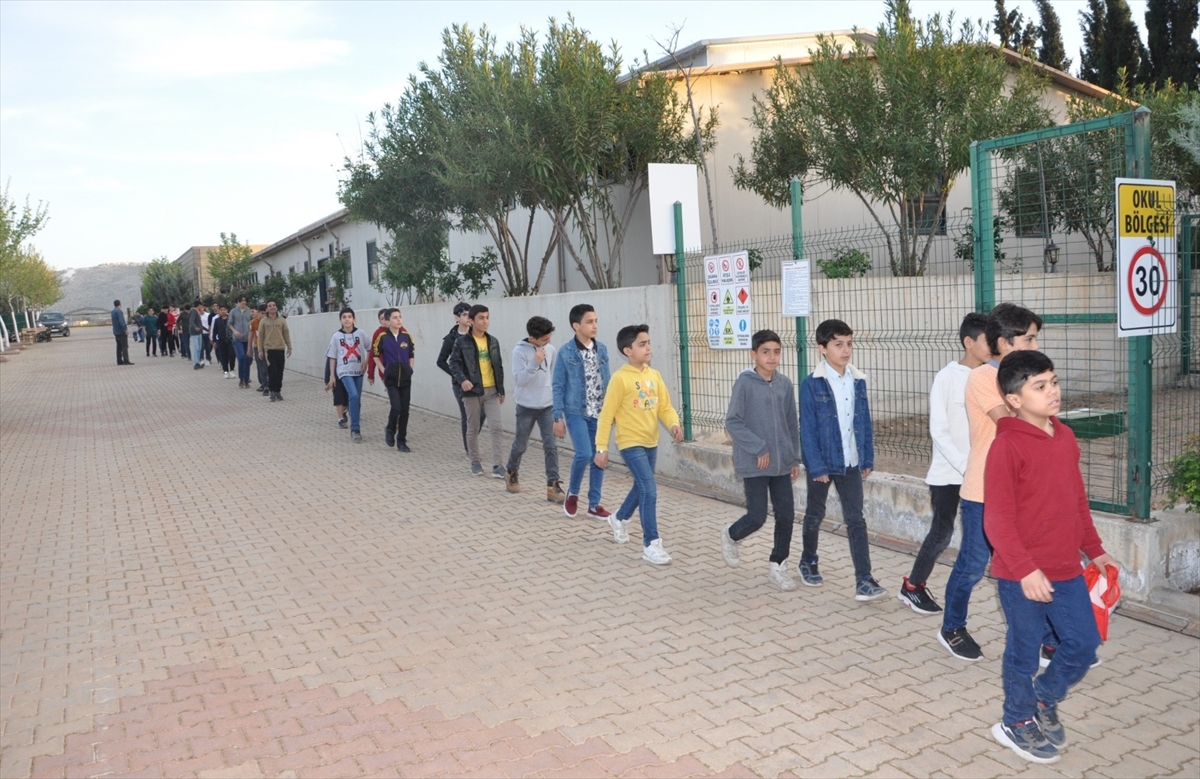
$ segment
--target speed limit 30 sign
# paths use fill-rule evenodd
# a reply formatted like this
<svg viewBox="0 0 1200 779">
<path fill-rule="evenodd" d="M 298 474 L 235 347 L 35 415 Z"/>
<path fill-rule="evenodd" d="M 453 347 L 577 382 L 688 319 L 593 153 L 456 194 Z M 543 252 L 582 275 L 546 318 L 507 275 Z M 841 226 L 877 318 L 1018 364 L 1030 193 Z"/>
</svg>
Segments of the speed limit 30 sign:
<svg viewBox="0 0 1200 779">
<path fill-rule="evenodd" d="M 1117 178 L 1116 183 L 1116 264 L 1118 328 L 1118 337 L 1140 336 L 1175 332 L 1177 328 L 1177 295 L 1175 201 L 1175 182 L 1167 181 Z"/>
</svg>

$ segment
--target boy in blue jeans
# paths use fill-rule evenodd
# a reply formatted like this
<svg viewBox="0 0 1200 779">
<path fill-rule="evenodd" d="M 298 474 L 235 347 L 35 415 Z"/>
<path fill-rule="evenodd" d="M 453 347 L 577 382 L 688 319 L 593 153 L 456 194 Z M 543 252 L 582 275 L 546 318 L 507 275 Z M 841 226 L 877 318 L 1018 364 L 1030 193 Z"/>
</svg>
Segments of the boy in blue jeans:
<svg viewBox="0 0 1200 779">
<path fill-rule="evenodd" d="M 844 322 L 832 318 L 819 324 L 814 334 L 823 360 L 802 382 L 800 392 L 800 423 L 801 455 L 807 471 L 807 500 L 802 529 L 802 553 L 798 568 L 802 583 L 813 588 L 825 583 L 818 569 L 818 539 L 831 483 L 837 487 L 855 572 L 855 600 L 872 601 L 886 596 L 887 592 L 872 576 L 867 532 L 863 511 L 863 480 L 870 476 L 874 463 L 873 437 L 865 375 L 850 364 L 853 348 L 853 330 Z"/>
<path fill-rule="evenodd" d="M 735 382 L 726 418 L 726 429 L 732 438 L 735 473 L 743 480 L 747 513 L 736 522 L 721 531 L 722 554 L 727 566 L 740 566 L 739 544 L 765 524 L 769 496 L 775 512 L 774 543 L 769 560 L 768 579 L 783 591 L 795 590 L 795 584 L 788 573 L 786 563 L 789 554 L 794 522 L 793 483 L 799 476 L 799 441 L 798 418 L 793 383 L 778 370 L 782 350 L 780 336 L 771 330 L 761 330 L 752 335 L 750 348 L 755 367 L 743 371 Z"/>
<path fill-rule="evenodd" d="M 1100 639 L 1089 594 L 1081 569 L 1081 552 L 1102 569 L 1117 564 L 1104 550 L 1093 522 L 1079 466 L 1080 451 L 1073 432 L 1056 418 L 1062 397 L 1052 361 L 1039 351 L 1028 350 L 1009 353 L 999 365 L 997 379 L 1001 394 L 1017 416 L 1000 418 L 985 464 L 987 498 L 984 508 L 984 530 L 994 549 L 992 567 L 1008 628 L 1002 668 L 1004 693 L 1003 719 L 991 728 L 994 738 L 1026 760 L 1039 763 L 1055 763 L 1068 738 L 1057 714 L 1057 704 L 1065 698 L 1069 688 L 1083 679 L 1094 660 Z M 1038 674 L 1040 649 L 1048 622 L 1061 642 L 1044 672 Z"/>
<path fill-rule="evenodd" d="M 588 304 L 578 304 L 570 309 L 569 322 L 576 336 L 559 348 L 553 369 L 552 388 L 553 434 L 561 440 L 569 431 L 575 454 L 571 466 L 563 508 L 566 515 L 573 518 L 577 515 L 579 494 L 582 484 L 584 470 L 591 464 L 587 502 L 587 516 L 606 522 L 611 514 L 600 504 L 604 471 L 593 464 L 594 448 L 598 420 L 610 379 L 609 359 L 605 345 L 597 340 L 598 320 L 594 308 Z"/>
<path fill-rule="evenodd" d="M 656 518 L 657 490 L 654 472 L 656 465 L 660 423 L 667 428 L 676 444 L 683 441 L 683 433 L 678 415 L 670 403 L 668 392 L 661 374 L 649 365 L 652 355 L 648 324 L 625 326 L 617 334 L 617 346 L 630 362 L 613 374 L 597 426 L 594 463 L 601 469 L 607 466 L 609 438 L 612 427 L 616 426 L 616 444 L 634 480 L 633 488 L 615 514 L 607 518 L 616 543 L 623 544 L 629 540 L 627 526 L 635 509 L 639 512 L 643 534 L 643 560 L 656 565 L 666 565 L 672 562 L 659 537 Z"/>
</svg>

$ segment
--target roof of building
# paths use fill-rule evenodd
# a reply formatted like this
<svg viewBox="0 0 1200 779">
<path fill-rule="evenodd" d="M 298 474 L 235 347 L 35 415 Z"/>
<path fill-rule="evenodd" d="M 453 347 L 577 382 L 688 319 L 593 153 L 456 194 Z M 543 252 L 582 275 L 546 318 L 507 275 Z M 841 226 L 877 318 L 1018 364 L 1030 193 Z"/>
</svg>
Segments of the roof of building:
<svg viewBox="0 0 1200 779">
<path fill-rule="evenodd" d="M 814 47 L 819 36 L 840 38 L 845 45 L 860 39 L 869 46 L 879 39 L 875 33 L 853 30 L 818 33 L 802 33 L 701 40 L 651 63 L 646 70 L 662 72 L 670 77 L 681 78 L 686 69 L 691 76 L 716 75 L 774 69 L 780 61 L 785 66 L 808 64 L 813 60 L 809 52 Z M 987 44 L 1013 65 L 1027 64 L 1043 72 L 1052 82 L 1080 94 L 1101 100 L 1113 94 L 1108 90 L 1027 57 L 1015 51 Z"/>
<path fill-rule="evenodd" d="M 329 228 L 348 221 L 348 209 L 343 208 L 331 214 L 305 226 L 288 236 L 272 243 L 254 253 L 252 260 L 265 259 L 281 251 L 285 248 L 320 233 Z"/>
</svg>

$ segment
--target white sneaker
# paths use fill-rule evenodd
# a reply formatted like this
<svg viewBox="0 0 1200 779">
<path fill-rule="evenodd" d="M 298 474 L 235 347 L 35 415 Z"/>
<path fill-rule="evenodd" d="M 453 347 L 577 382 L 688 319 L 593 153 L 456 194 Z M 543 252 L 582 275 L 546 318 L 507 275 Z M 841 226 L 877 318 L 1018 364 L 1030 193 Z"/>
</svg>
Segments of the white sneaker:
<svg viewBox="0 0 1200 779">
<path fill-rule="evenodd" d="M 797 586 L 787 570 L 786 561 L 783 563 L 770 563 L 770 567 L 768 575 L 771 582 L 778 586 L 781 590 L 786 591 L 794 590 Z"/>
<path fill-rule="evenodd" d="M 740 560 L 738 542 L 734 541 L 729 534 L 730 527 L 722 528 L 721 535 L 721 549 L 723 558 L 726 564 L 730 567 L 738 567 L 740 564 Z"/>
<path fill-rule="evenodd" d="M 655 565 L 666 565 L 671 562 L 671 558 L 662 545 L 661 539 L 654 539 L 648 546 L 644 546 L 643 553 L 643 559 Z"/>
<path fill-rule="evenodd" d="M 231 378 L 231 377 L 230 373 L 226 371 L 225 373 L 224 371 L 224 378 L 227 379 Z"/>
<path fill-rule="evenodd" d="M 626 544 L 629 540 L 629 536 L 625 526 L 627 524 L 617 518 L 615 514 L 610 514 L 607 520 L 613 531 L 614 542 L 620 544 Z"/>
</svg>

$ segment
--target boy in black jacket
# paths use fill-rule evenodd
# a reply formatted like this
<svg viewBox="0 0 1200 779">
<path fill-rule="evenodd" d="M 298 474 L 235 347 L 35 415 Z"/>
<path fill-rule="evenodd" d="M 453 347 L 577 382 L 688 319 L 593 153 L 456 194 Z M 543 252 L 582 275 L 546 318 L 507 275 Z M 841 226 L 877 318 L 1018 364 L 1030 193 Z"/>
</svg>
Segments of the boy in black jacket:
<svg viewBox="0 0 1200 779">
<path fill-rule="evenodd" d="M 452 379 L 452 388 L 459 408 L 464 451 L 470 453 L 467 444 L 467 413 L 462 397 L 462 390 L 458 383 L 453 381 L 453 374 L 449 366 L 449 359 L 455 343 L 459 337 L 466 334 L 470 331 L 471 323 L 469 316 L 470 304 L 460 301 L 453 308 L 453 314 L 456 320 L 456 325 L 444 336 L 440 352 L 436 362 L 437 367 L 447 373 Z M 486 419 L 486 413 L 481 418 L 481 425 Z"/>
<path fill-rule="evenodd" d="M 463 404 L 467 414 L 467 446 L 472 475 L 484 475 L 477 446 L 485 413 L 491 418 L 490 427 L 492 440 L 493 460 L 493 478 L 505 479 L 506 471 L 502 464 L 502 445 L 499 414 L 505 395 L 502 357 L 498 340 L 487 332 L 490 318 L 489 309 L 477 303 L 468 311 L 471 322 L 471 331 L 457 338 L 448 361 L 448 365 L 455 383 L 461 388 Z"/>
</svg>

